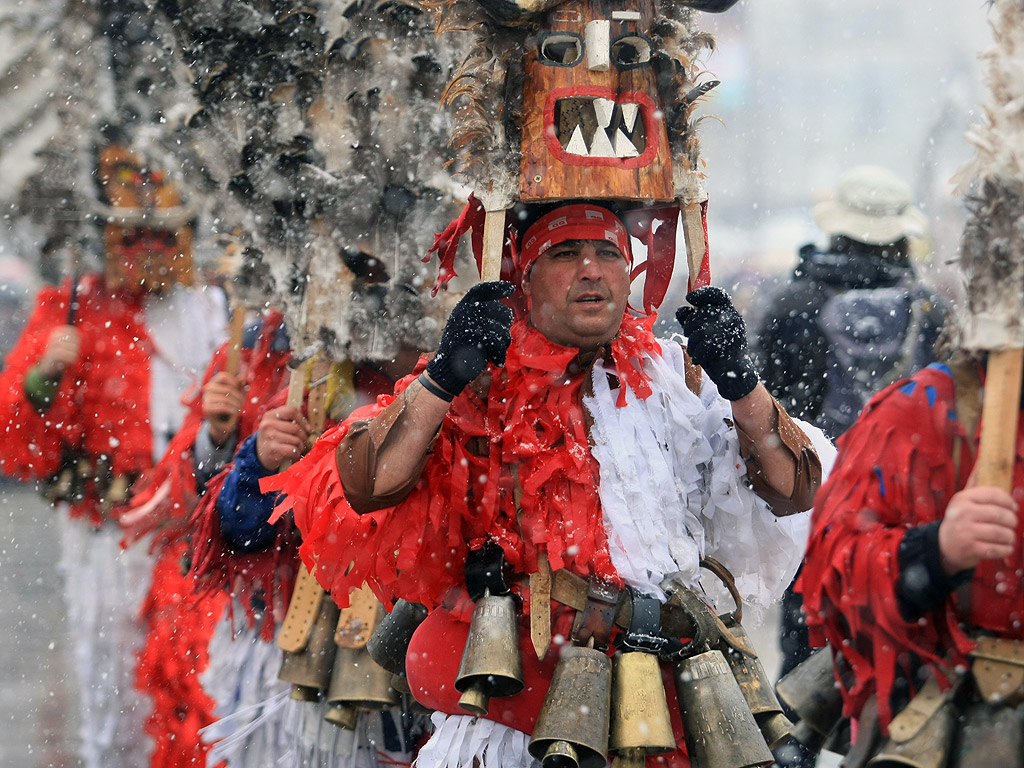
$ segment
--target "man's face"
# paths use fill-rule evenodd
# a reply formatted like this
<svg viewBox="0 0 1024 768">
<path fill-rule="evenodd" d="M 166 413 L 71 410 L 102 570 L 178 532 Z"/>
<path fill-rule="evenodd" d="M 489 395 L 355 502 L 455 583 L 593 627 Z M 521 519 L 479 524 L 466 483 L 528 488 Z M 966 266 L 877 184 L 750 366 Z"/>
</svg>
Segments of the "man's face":
<svg viewBox="0 0 1024 768">
<path fill-rule="evenodd" d="M 523 282 L 523 290 L 530 300 L 530 324 L 556 344 L 588 350 L 594 349 L 615 337 L 621 323 L 629 293 L 628 264 L 619 248 L 610 242 L 601 240 L 571 240 L 554 245 L 537 258 Z"/>
<path fill-rule="evenodd" d="M 123 287 L 133 291 L 140 290 L 156 293 L 163 291 L 169 284 L 177 281 L 179 267 L 183 267 L 185 259 L 179 234 L 171 231 L 142 228 L 124 228 L 110 226 L 107 235 L 107 265 L 108 283 L 113 287 Z"/>
</svg>

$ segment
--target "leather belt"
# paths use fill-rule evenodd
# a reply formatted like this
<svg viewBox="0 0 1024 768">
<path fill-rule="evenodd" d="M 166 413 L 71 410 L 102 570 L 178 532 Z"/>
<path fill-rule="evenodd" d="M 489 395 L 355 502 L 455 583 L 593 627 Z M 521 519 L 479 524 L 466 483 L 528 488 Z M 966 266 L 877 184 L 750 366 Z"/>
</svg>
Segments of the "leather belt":
<svg viewBox="0 0 1024 768">
<path fill-rule="evenodd" d="M 586 610 L 588 599 L 591 589 L 589 581 L 565 569 L 552 572 L 551 599 L 581 612 Z M 625 629 L 629 627 L 632 615 L 632 603 L 628 590 L 619 590 L 614 610 L 610 615 L 612 622 L 621 629 Z"/>
</svg>

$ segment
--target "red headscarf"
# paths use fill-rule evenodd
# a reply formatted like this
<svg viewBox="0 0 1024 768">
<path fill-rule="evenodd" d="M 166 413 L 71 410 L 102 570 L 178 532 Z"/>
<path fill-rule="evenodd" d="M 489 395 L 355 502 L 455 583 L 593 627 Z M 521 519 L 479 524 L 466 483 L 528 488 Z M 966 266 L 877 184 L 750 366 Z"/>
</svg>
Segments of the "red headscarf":
<svg viewBox="0 0 1024 768">
<path fill-rule="evenodd" d="M 631 267 L 633 262 L 628 231 L 623 222 L 608 209 L 595 205 L 581 203 L 559 207 L 545 215 L 530 226 L 523 238 L 519 261 L 521 273 L 525 276 L 537 258 L 553 246 L 569 240 L 599 240 L 611 242 L 619 248 Z"/>
<path fill-rule="evenodd" d="M 676 205 L 641 207 L 623 212 L 622 218 L 615 217 L 608 209 L 593 204 L 568 204 L 553 211 L 532 225 L 523 242 L 527 241 L 534 228 L 549 218 L 560 219 L 569 210 L 580 208 L 599 212 L 610 218 L 604 221 L 622 228 L 590 228 L 591 221 L 584 216 L 583 221 L 587 226 L 584 234 L 567 235 L 557 242 L 575 237 L 583 239 L 611 239 L 604 235 L 611 231 L 628 233 L 618 245 L 632 265 L 632 254 L 629 237 L 637 238 L 647 248 L 647 260 L 631 269 L 631 281 L 646 272 L 643 301 L 643 313 L 653 316 L 665 297 L 674 270 L 677 223 L 680 211 Z M 433 291 L 434 295 L 456 276 L 455 261 L 458 244 L 463 234 L 472 231 L 472 249 L 479 269 L 482 258 L 485 211 L 481 202 L 471 195 L 466 207 L 460 215 L 435 237 L 434 244 L 424 257 L 426 263 L 436 251 L 440 260 L 438 275 Z M 525 269 L 537 256 L 519 256 L 517 216 L 510 210 L 506 215 L 502 252 L 501 279 L 520 285 Z M 710 279 L 706 253 L 698 281 L 689 285 L 689 289 L 708 284 Z M 518 292 L 509 302 L 519 317 L 526 313 L 526 301 Z"/>
</svg>

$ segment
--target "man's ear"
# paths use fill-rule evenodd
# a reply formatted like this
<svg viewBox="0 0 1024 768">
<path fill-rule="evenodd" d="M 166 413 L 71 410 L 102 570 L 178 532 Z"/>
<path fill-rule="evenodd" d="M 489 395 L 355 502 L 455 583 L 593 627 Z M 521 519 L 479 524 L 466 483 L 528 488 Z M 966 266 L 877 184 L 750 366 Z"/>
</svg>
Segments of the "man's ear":
<svg viewBox="0 0 1024 768">
<path fill-rule="evenodd" d="M 524 294 L 528 297 L 531 295 L 531 288 L 530 275 L 533 269 L 529 269 L 523 277 L 521 281 L 521 287 Z"/>
</svg>

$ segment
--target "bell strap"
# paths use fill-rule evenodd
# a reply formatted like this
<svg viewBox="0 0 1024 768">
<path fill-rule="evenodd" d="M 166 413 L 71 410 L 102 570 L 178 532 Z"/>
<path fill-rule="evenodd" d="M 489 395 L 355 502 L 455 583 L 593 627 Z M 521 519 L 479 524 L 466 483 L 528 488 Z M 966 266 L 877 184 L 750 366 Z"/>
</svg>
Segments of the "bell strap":
<svg viewBox="0 0 1024 768">
<path fill-rule="evenodd" d="M 287 612 L 277 639 L 278 646 L 284 651 L 298 653 L 305 649 L 322 601 L 327 593 L 303 564 L 299 570 Z"/>
<path fill-rule="evenodd" d="M 537 571 L 529 575 L 530 598 L 530 619 L 531 641 L 539 661 L 544 658 L 550 646 L 552 637 L 550 604 L 552 595 L 552 574 L 546 551 L 540 551 L 537 557 Z"/>
<path fill-rule="evenodd" d="M 348 607 L 341 610 L 338 620 L 334 637 L 335 642 L 340 648 L 351 649 L 359 649 L 364 648 L 379 623 L 383 607 L 368 587 L 364 586 L 350 593 Z"/>
<path fill-rule="evenodd" d="M 487 542 L 482 548 L 468 551 L 464 568 L 465 586 L 470 597 L 475 603 L 488 591 L 491 595 L 500 596 L 509 594 L 512 570 L 504 556 L 502 548 L 494 542 Z"/>
<path fill-rule="evenodd" d="M 968 654 L 972 660 L 971 670 L 977 687 L 985 701 L 992 703 L 1017 703 L 1024 699 L 1024 642 L 1007 638 L 981 636 L 976 638 L 977 647 Z"/>
<path fill-rule="evenodd" d="M 965 676 L 953 673 L 950 677 L 951 686 L 945 691 L 941 690 L 938 680 L 933 675 L 924 683 L 907 705 L 893 717 L 889 725 L 889 738 L 896 743 L 905 743 L 917 736 L 933 716 L 947 703 L 954 699 Z"/>
<path fill-rule="evenodd" d="M 629 591 L 608 582 L 594 578 L 587 580 L 588 587 L 583 609 L 577 611 L 570 636 L 574 645 L 589 646 L 601 651 L 607 650 L 619 604 L 629 599 Z"/>
</svg>

